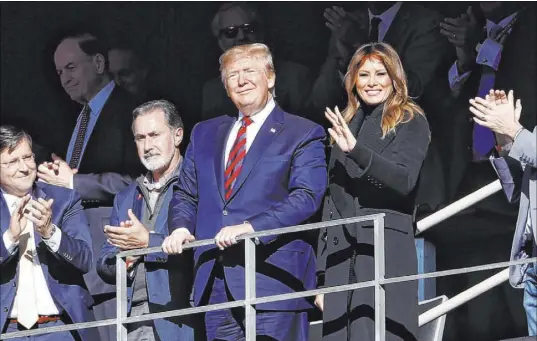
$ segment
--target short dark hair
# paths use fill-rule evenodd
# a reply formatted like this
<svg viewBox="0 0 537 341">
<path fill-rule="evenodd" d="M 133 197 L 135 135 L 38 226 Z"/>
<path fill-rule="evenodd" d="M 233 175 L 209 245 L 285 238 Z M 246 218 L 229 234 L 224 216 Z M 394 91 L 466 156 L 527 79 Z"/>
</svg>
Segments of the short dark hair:
<svg viewBox="0 0 537 341">
<path fill-rule="evenodd" d="M 96 31 L 88 29 L 69 29 L 62 32 L 58 41 L 56 45 L 56 49 L 62 42 L 68 39 L 73 39 L 77 41 L 80 48 L 85 54 L 92 57 L 98 54 L 102 55 L 105 61 L 105 70 L 108 70 L 109 61 L 108 58 L 108 45 L 105 40 L 101 39 L 99 35 Z"/>
<path fill-rule="evenodd" d="M 5 151 L 6 149 L 11 153 L 23 140 L 27 140 L 32 148 L 32 139 L 30 135 L 23 130 L 14 126 L 10 125 L 0 125 L 0 153 Z"/>
<path fill-rule="evenodd" d="M 159 100 L 153 100 L 145 103 L 141 105 L 134 109 L 133 114 L 133 123 L 140 116 L 144 114 L 149 113 L 155 110 L 159 109 L 163 111 L 167 122 L 168 127 L 171 129 L 175 129 L 179 128 L 184 129 L 184 125 L 182 119 L 179 114 L 177 109 L 174 104 L 166 100 L 161 99 Z"/>
</svg>

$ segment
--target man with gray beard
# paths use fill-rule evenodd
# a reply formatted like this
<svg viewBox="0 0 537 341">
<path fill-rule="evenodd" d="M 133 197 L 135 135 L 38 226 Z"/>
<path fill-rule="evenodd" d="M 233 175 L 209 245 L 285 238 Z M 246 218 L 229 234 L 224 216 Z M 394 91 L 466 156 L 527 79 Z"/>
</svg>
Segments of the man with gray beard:
<svg viewBox="0 0 537 341">
<path fill-rule="evenodd" d="M 109 225 L 105 226 L 104 231 L 108 239 L 103 246 L 98 264 L 97 272 L 106 283 L 116 284 L 116 254 L 120 251 L 160 246 L 168 234 L 167 216 L 169 204 L 172 194 L 172 184 L 176 182 L 181 166 L 182 157 L 179 149 L 183 136 L 183 123 L 173 104 L 163 99 L 145 103 L 134 110 L 132 128 L 139 158 L 148 171 L 145 176 L 141 176 L 126 189 L 116 195 Z M 160 252 L 138 257 L 127 258 L 128 280 L 128 315 L 135 316 L 184 308 L 188 307 L 191 287 L 192 255 L 188 253 L 176 256 Z M 188 341 L 193 340 L 193 326 L 186 318 L 170 318 L 136 323 L 128 324 L 128 340 L 173 340 Z"/>
</svg>

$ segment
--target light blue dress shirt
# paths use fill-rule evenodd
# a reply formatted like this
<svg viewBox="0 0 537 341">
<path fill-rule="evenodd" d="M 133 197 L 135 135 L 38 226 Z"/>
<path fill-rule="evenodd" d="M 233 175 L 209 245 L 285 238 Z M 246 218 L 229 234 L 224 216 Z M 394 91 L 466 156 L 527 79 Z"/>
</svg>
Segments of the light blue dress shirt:
<svg viewBox="0 0 537 341">
<path fill-rule="evenodd" d="M 95 97 L 90 100 L 88 104 L 90 108 L 90 114 L 80 158 L 77 167 L 79 167 L 86 147 L 93 130 L 101 112 L 110 95 L 115 87 L 114 81 L 112 81 L 99 91 L 99 93 Z M 66 162 L 69 163 L 72 157 L 73 152 L 76 140 L 80 126 L 82 115 L 82 111 L 78 117 L 76 126 L 73 132 L 68 148 L 66 158 Z"/>
</svg>

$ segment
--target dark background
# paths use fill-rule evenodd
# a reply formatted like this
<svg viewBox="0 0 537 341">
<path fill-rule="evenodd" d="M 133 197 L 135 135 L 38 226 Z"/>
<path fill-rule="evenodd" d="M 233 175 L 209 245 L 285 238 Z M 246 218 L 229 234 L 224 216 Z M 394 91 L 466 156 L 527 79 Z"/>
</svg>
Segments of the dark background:
<svg viewBox="0 0 537 341">
<path fill-rule="evenodd" d="M 218 75 L 218 59 L 220 52 L 217 43 L 210 30 L 210 23 L 221 2 L 183 2 L 179 3 L 139 2 L 132 3 L 102 2 L 77 2 L 17 3 L 1 3 L 1 108 L 2 120 L 22 126 L 40 143 L 51 150 L 61 151 L 66 148 L 80 108 L 72 103 L 61 87 L 53 64 L 53 38 L 59 30 L 81 23 L 99 28 L 104 34 L 120 30 L 127 33 L 143 46 L 147 62 L 151 68 L 151 87 L 155 88 L 177 104 L 188 128 L 197 122 L 201 106 L 201 87 L 205 81 Z M 313 74 L 317 73 L 326 56 L 330 31 L 324 25 L 323 10 L 329 6 L 340 5 L 347 9 L 364 6 L 366 2 L 261 2 L 260 6 L 267 25 L 267 41 L 274 53 L 285 59 L 297 62 L 309 67 Z M 465 10 L 468 3 L 420 2 L 420 4 L 437 9 L 447 16 L 457 15 Z"/>
</svg>

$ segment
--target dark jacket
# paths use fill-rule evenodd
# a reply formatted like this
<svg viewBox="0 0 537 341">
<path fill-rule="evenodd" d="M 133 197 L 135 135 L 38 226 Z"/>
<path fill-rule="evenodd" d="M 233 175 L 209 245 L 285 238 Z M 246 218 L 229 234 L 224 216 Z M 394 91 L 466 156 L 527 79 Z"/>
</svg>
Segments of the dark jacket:
<svg viewBox="0 0 537 341">
<path fill-rule="evenodd" d="M 323 221 L 385 212 L 385 243 L 386 277 L 416 274 L 417 265 L 412 216 L 416 185 L 429 142 L 429 128 L 425 116 L 417 115 L 409 122 L 400 124 L 395 131 L 382 138 L 381 123 L 383 106 L 379 106 L 365 118 L 361 108 L 348 126 L 357 136 L 357 146 L 346 155 L 337 145 L 333 145 L 329 167 L 329 192 L 324 202 Z M 349 225 L 332 227 L 321 230 L 318 247 L 318 272 L 319 286 L 330 286 L 374 280 L 374 248 L 373 221 Z M 325 295 L 323 319 L 323 340 L 374 340 L 374 288 L 369 288 Z M 404 340 L 415 340 L 417 329 L 417 282 L 400 283 L 386 286 L 387 340 L 395 340 L 394 334 Z"/>
</svg>

